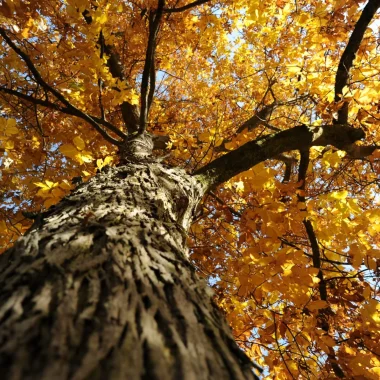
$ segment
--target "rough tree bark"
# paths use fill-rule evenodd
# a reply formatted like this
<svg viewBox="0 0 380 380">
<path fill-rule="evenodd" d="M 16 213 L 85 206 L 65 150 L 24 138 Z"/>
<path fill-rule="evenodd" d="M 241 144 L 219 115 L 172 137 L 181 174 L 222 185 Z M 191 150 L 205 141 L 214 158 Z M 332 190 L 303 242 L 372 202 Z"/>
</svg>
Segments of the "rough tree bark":
<svg viewBox="0 0 380 380">
<path fill-rule="evenodd" d="M 126 162 L 118 167 L 108 167 L 89 181 L 81 185 L 57 205 L 51 208 L 32 226 L 31 230 L 0 258 L 0 366 L 3 379 L 40 379 L 52 380 L 111 379 L 251 379 L 256 377 L 252 370 L 252 364 L 234 342 L 228 326 L 212 301 L 212 294 L 198 278 L 186 256 L 186 232 L 205 189 L 201 182 L 190 176 L 183 170 L 143 159 L 138 162 Z"/>
<path fill-rule="evenodd" d="M 165 8 L 165 1 L 159 1 L 157 10 L 152 15 L 141 92 L 143 96 L 141 111 L 125 101 L 121 106 L 122 116 L 129 132 L 128 136 L 104 119 L 89 115 L 71 104 L 59 91 L 46 82 L 26 52 L 0 27 L 0 34 L 6 43 L 23 61 L 38 84 L 45 92 L 45 99 L 2 85 L 0 91 L 23 101 L 80 118 L 100 133 L 105 140 L 121 148 L 121 166 L 104 170 L 39 217 L 28 233 L 0 258 L 0 370 L 2 379 L 75 380 L 194 379 L 248 379 L 257 378 L 252 369 L 254 365 L 237 346 L 225 321 L 214 304 L 209 290 L 197 277 L 186 256 L 186 232 L 193 218 L 197 205 L 208 188 L 216 186 L 259 163 L 291 150 L 304 150 L 316 145 L 323 146 L 331 145 L 344 150 L 353 158 L 361 158 L 371 154 L 378 146 L 355 145 L 356 141 L 364 138 L 364 131 L 347 125 L 348 103 L 344 103 L 334 124 L 315 127 L 299 126 L 251 141 L 209 163 L 192 176 L 177 168 L 170 168 L 149 158 L 153 143 L 151 138 L 147 148 L 144 133 L 155 80 L 154 57 L 156 38 L 162 13 L 176 13 L 207 2 L 199 0 L 174 9 Z M 380 5 L 380 0 L 370 0 L 357 23 L 343 54 L 336 75 L 335 100 L 340 100 L 341 90 L 348 82 L 350 68 L 368 25 Z M 123 69 L 117 55 L 100 32 L 99 43 L 109 57 L 107 65 L 113 77 L 123 81 Z M 264 120 L 276 104 L 271 104 L 248 122 Z M 88 24 L 92 22 L 90 11 L 84 10 L 83 16 Z M 156 147 L 163 147 L 164 140 L 156 138 Z M 56 100 L 47 100 L 47 92 Z M 137 130 L 141 135 L 133 142 Z"/>
<path fill-rule="evenodd" d="M 237 346 L 223 317 L 212 301 L 212 295 L 198 278 L 186 256 L 186 234 L 202 196 L 210 188 L 259 163 L 286 151 L 308 146 L 332 144 L 352 154 L 360 154 L 354 143 L 364 136 L 364 132 L 349 126 L 333 125 L 313 128 L 300 126 L 246 144 L 212 162 L 191 176 L 179 168 L 171 168 L 154 160 L 151 154 L 154 143 L 148 134 L 131 135 L 120 150 L 121 161 L 118 167 L 108 167 L 39 217 L 26 235 L 0 257 L 0 368 L 4 379 L 72 380 L 93 379 L 129 380 L 144 379 L 254 379 L 253 364 Z M 372 152 L 376 147 L 360 147 L 366 150 Z"/>
</svg>

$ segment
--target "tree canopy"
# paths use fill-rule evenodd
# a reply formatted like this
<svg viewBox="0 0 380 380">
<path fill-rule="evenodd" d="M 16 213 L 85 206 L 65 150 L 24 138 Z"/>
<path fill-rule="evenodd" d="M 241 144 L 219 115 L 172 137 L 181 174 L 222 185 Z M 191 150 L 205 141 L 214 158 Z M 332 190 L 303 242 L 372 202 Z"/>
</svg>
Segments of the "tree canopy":
<svg viewBox="0 0 380 380">
<path fill-rule="evenodd" d="M 191 259 L 200 274 L 213 286 L 217 303 L 225 312 L 239 346 L 264 368 L 268 378 L 350 378 L 378 379 L 380 374 L 379 342 L 380 190 L 380 102 L 380 50 L 378 0 L 265 0 L 131 0 L 3 0 L 0 4 L 0 197 L 0 249 L 5 250 L 30 227 L 33 212 L 48 209 L 76 187 L 71 178 L 90 179 L 100 168 L 118 163 L 118 152 L 127 135 L 147 131 L 153 135 L 156 151 L 171 165 L 182 166 L 190 173 L 211 178 L 212 186 L 189 233 Z"/>
</svg>

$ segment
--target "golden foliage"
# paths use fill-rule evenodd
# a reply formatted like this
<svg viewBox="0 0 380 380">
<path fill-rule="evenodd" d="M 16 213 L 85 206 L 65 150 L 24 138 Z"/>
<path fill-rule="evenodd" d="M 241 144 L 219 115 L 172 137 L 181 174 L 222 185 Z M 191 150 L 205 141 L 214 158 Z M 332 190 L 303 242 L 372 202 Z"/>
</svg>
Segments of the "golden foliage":
<svg viewBox="0 0 380 380">
<path fill-rule="evenodd" d="M 347 378 L 379 379 L 379 283 L 380 241 L 379 152 L 364 159 L 353 159 L 334 147 L 316 147 L 311 150 L 309 169 L 303 184 L 296 177 L 297 165 L 293 165 L 290 177 L 284 182 L 285 164 L 278 158 L 263 163 L 232 179 L 206 198 L 202 215 L 189 233 L 193 262 L 214 288 L 218 304 L 225 312 L 240 346 L 266 369 L 267 378 L 336 378 L 335 361 Z M 334 83 L 339 61 L 365 1 L 342 0 L 280 1 L 213 0 L 183 12 L 164 14 L 156 54 L 157 84 L 148 127 L 151 133 L 170 136 L 171 161 L 193 171 L 221 155 L 251 140 L 304 123 L 310 125 L 330 124 L 344 101 L 349 103 L 349 124 L 366 129 L 366 144 L 380 144 L 380 59 L 377 15 L 366 31 L 350 73 L 349 81 L 335 103 Z M 148 39 L 148 22 L 143 10 L 157 5 L 155 0 L 113 1 L 68 0 L 31 1 L 7 0 L 0 7 L 0 23 L 31 59 L 46 81 L 78 108 L 101 118 L 100 100 L 107 120 L 125 131 L 120 114 L 120 103 L 139 104 L 141 78 Z M 56 203 L 73 188 L 70 178 L 77 176 L 89 177 L 104 166 L 117 162 L 116 149 L 80 119 L 0 92 L 0 167 L 1 171 L 0 246 L 5 249 L 31 225 L 21 210 L 44 210 Z M 0 43 L 0 86 L 17 89 L 43 100 L 43 90 L 37 85 L 25 63 L 4 43 Z M 99 54 L 99 32 L 116 51 L 123 68 L 123 81 L 113 76 L 107 64 L 108 56 Z M 278 103 L 265 122 L 237 131 L 240 125 L 272 102 Z M 305 229 L 305 220 L 311 223 L 320 251 L 320 266 L 316 265 L 311 243 Z M 189 2 L 167 0 L 166 8 L 182 6 Z M 299 152 L 288 152 L 288 160 L 298 162 Z M 83 14 L 87 10 L 92 18 L 91 24 L 85 21 Z M 321 298 L 321 280 L 328 296 Z"/>
</svg>

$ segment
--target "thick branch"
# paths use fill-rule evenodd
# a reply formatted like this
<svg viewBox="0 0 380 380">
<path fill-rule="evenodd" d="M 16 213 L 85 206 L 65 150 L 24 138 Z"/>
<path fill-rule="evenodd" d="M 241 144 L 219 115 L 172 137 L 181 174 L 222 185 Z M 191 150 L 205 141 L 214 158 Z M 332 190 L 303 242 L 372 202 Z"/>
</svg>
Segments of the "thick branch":
<svg viewBox="0 0 380 380">
<path fill-rule="evenodd" d="M 124 80 L 123 69 L 118 53 L 113 49 L 113 46 L 107 44 L 105 40 L 102 31 L 100 34 L 98 43 L 99 43 L 101 51 L 103 50 L 108 57 L 107 66 L 113 78 L 118 79 L 122 82 Z M 138 107 L 126 101 L 123 101 L 120 106 L 121 111 L 123 120 L 129 134 L 135 133 L 138 129 L 140 117 Z M 82 14 L 87 24 L 92 24 L 92 18 L 89 11 L 85 10 Z"/>
<path fill-rule="evenodd" d="M 149 111 L 153 102 L 154 95 L 156 83 L 156 72 L 155 61 L 153 58 L 152 64 L 150 69 L 150 73 L 149 90 L 147 101 L 147 108 L 149 114 Z"/>
<path fill-rule="evenodd" d="M 165 13 L 175 13 L 182 12 L 186 10 L 190 9 L 196 6 L 209 2 L 211 0 L 198 0 L 181 7 L 175 8 L 169 9 L 171 8 L 166 8 L 162 11 Z"/>
<path fill-rule="evenodd" d="M 287 155 L 281 154 L 275 158 L 281 161 L 285 164 L 285 170 L 284 177 L 282 182 L 285 183 L 289 182 L 291 177 L 292 170 L 293 164 L 297 161 L 295 158 L 286 156 Z"/>
<path fill-rule="evenodd" d="M 272 102 L 271 104 L 265 106 L 253 116 L 240 125 L 235 134 L 237 135 L 247 129 L 251 131 L 258 127 L 262 124 L 266 123 L 268 118 L 271 114 L 276 106 L 276 102 Z M 214 149 L 218 152 L 227 152 L 228 150 L 224 144 L 231 142 L 231 139 L 224 139 L 221 145 Z"/>
<path fill-rule="evenodd" d="M 155 80 L 154 79 L 156 74 L 152 75 L 152 68 L 154 68 L 154 63 L 156 47 L 156 42 L 165 3 L 165 0 L 158 0 L 158 6 L 154 13 L 152 12 L 149 17 L 149 36 L 144 67 L 142 76 L 141 87 L 141 100 L 140 121 L 139 132 L 142 133 L 146 130 L 146 124 L 148 116 L 149 108 L 149 100 L 152 101 L 152 99 L 148 99 L 153 96 L 151 94 L 149 97 L 148 88 L 150 84 L 150 93 L 152 93 Z"/>
<path fill-rule="evenodd" d="M 335 100 L 337 103 L 342 95 L 343 88 L 347 85 L 349 75 L 349 71 L 352 67 L 355 56 L 359 48 L 364 35 L 365 31 L 379 7 L 380 7 L 380 0 L 369 0 L 367 4 L 364 8 L 360 17 L 356 24 L 352 34 L 351 35 L 339 63 L 336 75 L 335 84 Z M 347 123 L 348 115 L 348 103 L 344 102 L 338 113 L 337 123 L 342 124 Z"/>
<path fill-rule="evenodd" d="M 126 101 L 123 101 L 120 106 L 121 111 L 123 120 L 129 134 L 135 133 L 138 129 L 139 123 L 139 116 L 140 118 L 138 107 L 137 105 L 134 105 Z M 121 80 L 124 80 L 123 72 L 121 63 L 118 54 L 113 50 L 112 46 L 105 44 L 104 47 L 104 51 L 108 57 L 107 65 L 113 78 L 117 78 Z"/>
<path fill-rule="evenodd" d="M 202 181 L 206 182 L 209 187 L 218 185 L 226 181 L 236 175 L 247 170 L 261 162 L 275 157 L 282 153 L 293 150 L 297 150 L 306 149 L 312 146 L 321 146 L 332 145 L 338 148 L 349 152 L 355 142 L 365 137 L 364 132 L 360 129 L 356 129 L 347 125 L 327 125 L 316 127 L 310 127 L 303 125 L 297 127 L 264 137 L 259 140 L 251 141 L 236 149 L 218 158 L 194 173 Z"/>
<path fill-rule="evenodd" d="M 284 102 L 273 101 L 271 104 L 266 105 L 259 111 L 257 113 L 240 125 L 235 133 L 237 135 L 242 132 L 246 129 L 250 132 L 258 127 L 263 124 L 273 131 L 280 132 L 280 129 L 273 126 L 268 125 L 268 119 L 276 107 L 285 106 L 296 104 L 301 100 L 309 98 L 309 94 L 305 96 L 300 97 Z M 218 152 L 225 152 L 229 150 L 224 145 L 232 140 L 230 139 L 224 139 L 221 145 L 215 149 Z"/>
<path fill-rule="evenodd" d="M 267 122 L 268 117 L 270 116 L 274 109 L 278 104 L 275 101 L 270 104 L 264 107 L 258 112 L 256 114 L 246 121 L 240 126 L 236 132 L 237 134 L 242 132 L 242 131 L 247 128 L 249 132 L 250 131 L 254 129 L 263 123 Z"/>
</svg>

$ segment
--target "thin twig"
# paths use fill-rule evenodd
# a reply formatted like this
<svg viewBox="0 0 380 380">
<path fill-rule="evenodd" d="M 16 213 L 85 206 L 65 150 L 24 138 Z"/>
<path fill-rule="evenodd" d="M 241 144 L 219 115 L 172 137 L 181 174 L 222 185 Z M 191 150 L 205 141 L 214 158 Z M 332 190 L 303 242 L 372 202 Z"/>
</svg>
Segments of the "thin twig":
<svg viewBox="0 0 380 380">
<path fill-rule="evenodd" d="M 210 1 L 211 0 L 198 0 L 184 6 L 176 8 L 166 8 L 162 11 L 165 13 L 175 13 L 182 12 L 189 9 L 199 5 L 201 5 Z"/>
</svg>

